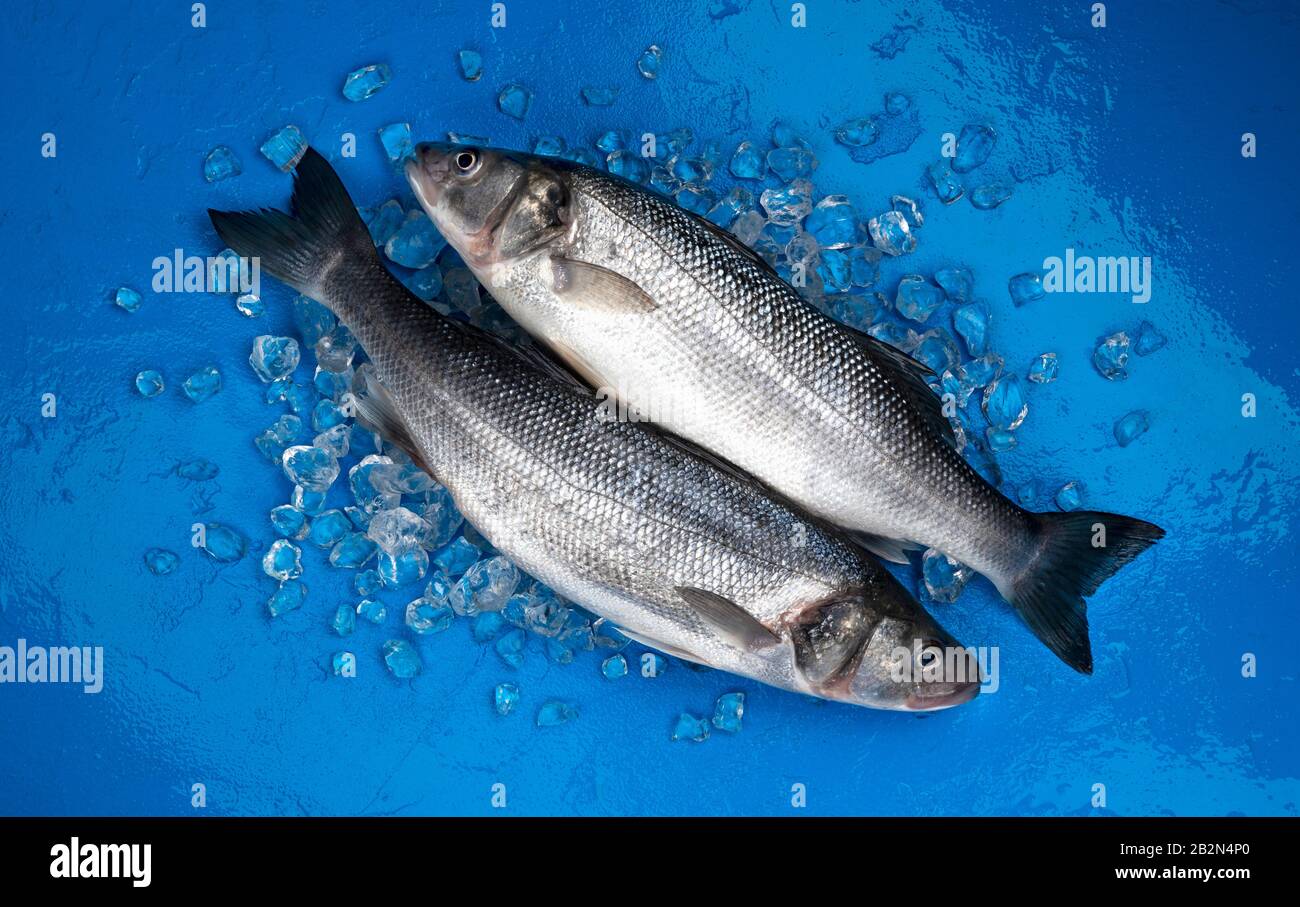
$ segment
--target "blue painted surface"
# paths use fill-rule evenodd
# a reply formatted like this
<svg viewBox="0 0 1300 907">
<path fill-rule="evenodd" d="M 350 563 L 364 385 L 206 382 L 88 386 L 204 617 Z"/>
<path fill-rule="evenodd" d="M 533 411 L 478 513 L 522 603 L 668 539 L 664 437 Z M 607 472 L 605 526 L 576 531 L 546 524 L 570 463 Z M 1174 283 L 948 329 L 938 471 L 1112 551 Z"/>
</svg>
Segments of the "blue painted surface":
<svg viewBox="0 0 1300 907">
<path fill-rule="evenodd" d="M 57 686 L 0 686 L 0 812 L 190 814 L 190 785 L 207 784 L 209 813 L 489 813 L 490 785 L 505 782 L 513 814 L 787 814 L 792 784 L 806 784 L 808 814 L 1296 814 L 1300 790 L 1296 709 L 1298 425 L 1294 245 L 1297 211 L 1296 13 L 1285 1 L 1110 3 L 1108 28 L 1091 29 L 1084 3 L 811 2 L 807 29 L 791 29 L 786 4 L 719 0 L 670 14 L 648 4 L 509 3 L 506 29 L 489 28 L 488 3 L 208 3 L 206 29 L 192 29 L 184 5 L 18 3 L 0 40 L 7 71 L 0 241 L 5 252 L 0 503 L 0 643 L 103 645 L 107 678 L 99 696 Z M 356 681 L 331 678 L 329 615 L 354 592 L 315 549 L 304 551 L 310 595 L 305 608 L 271 622 L 259 556 L 273 538 L 266 515 L 290 490 L 249 441 L 277 416 L 245 361 L 254 334 L 290 332 L 286 290 L 267 286 L 268 314 L 250 323 L 223 297 L 147 293 L 154 256 L 218 251 L 203 209 L 284 204 L 289 183 L 256 152 L 268 133 L 291 121 L 336 159 L 342 132 L 358 135 L 358 158 L 337 163 L 359 205 L 407 195 L 374 136 L 380 125 L 409 120 L 418 138 L 460 130 L 518 146 L 543 133 L 590 141 L 608 127 L 661 131 L 684 125 L 730 149 L 743 137 L 762 142 L 776 117 L 797 125 L 821 156 L 818 191 L 847 193 L 865 214 L 884 210 L 895 191 L 921 196 L 928 216 L 916 255 L 885 266 L 887 293 L 902 274 L 967 263 L 994 312 L 993 345 L 1019 370 L 1047 349 L 1061 355 L 1061 379 L 1031 392 L 1019 447 L 999 460 L 1010 483 L 1084 481 L 1090 505 L 1155 519 L 1170 536 L 1091 600 L 1096 675 L 1085 679 L 1057 663 L 980 580 L 938 616 L 966 644 L 1001 646 L 1001 689 L 955 711 L 922 718 L 830 705 L 673 662 L 661 678 L 603 679 L 595 652 L 559 668 L 534 649 L 518 672 L 471 639 L 465 622 L 418 643 L 426 670 L 411 683 L 392 680 L 379 657 L 383 640 L 403 634 L 398 614 L 348 640 L 361 662 Z M 1014 310 L 1005 280 L 1072 246 L 1095 255 L 1152 255 L 1156 293 L 1144 308 L 1114 296 L 1054 296 Z M 982 174 L 1022 174 L 1014 199 L 992 213 L 938 204 L 923 182 L 943 133 L 968 122 L 992 124 L 1001 138 Z M 831 126 L 879 110 L 890 89 L 913 98 L 922 133 L 901 153 L 861 166 L 831 141 Z M 1128 382 L 1107 383 L 1088 364 L 1096 340 L 1147 318 L 1171 338 L 1165 350 L 1131 362 Z M 718 695 L 736 688 L 749 694 L 743 732 L 693 745 L 668 741 L 678 712 L 708 713 Z M 196 519 L 230 523 L 254 542 L 240 564 L 218 566 L 187 545 Z M 380 60 L 393 66 L 393 84 L 360 105 L 340 96 L 346 72 Z M 222 369 L 224 390 L 197 407 L 179 395 L 180 381 L 207 363 Z M 202 180 L 203 155 L 217 143 L 235 149 L 245 173 L 211 187 Z M 536 94 L 522 125 L 494 109 L 498 87 L 518 79 Z M 1151 431 L 1124 450 L 1111 437 L 1112 422 L 1134 408 L 1151 412 Z M 531 716 L 550 697 L 576 702 L 582 715 L 562 728 L 535 729 Z M 505 679 L 523 688 L 521 713 L 502 719 L 491 711 L 491 688 Z M 466 46 L 482 51 L 486 75 L 475 85 L 460 80 L 454 54 Z M 215 480 L 189 484 L 170 471 L 198 455 L 221 466 Z M 162 370 L 169 389 L 150 401 L 133 392 L 132 376 L 149 366 Z M 633 63 L 649 42 L 666 48 L 660 80 L 643 81 Z M 180 553 L 178 571 L 153 577 L 141 558 L 154 545 Z M 144 307 L 129 315 L 109 303 L 120 284 L 145 291 Z M 613 108 L 583 106 L 582 86 L 620 87 Z M 1242 159 L 1240 135 L 1258 134 L 1259 157 Z M 1241 394 L 1257 395 L 1258 417 L 1241 418 Z M 1240 676 L 1245 652 L 1258 656 L 1259 677 Z M 44 132 L 57 135 L 57 158 L 39 155 Z M 1093 784 L 1106 785 L 1107 809 L 1091 808 Z M 57 417 L 40 417 L 44 393 L 57 395 Z M 395 613 L 415 591 L 385 595 Z"/>
</svg>

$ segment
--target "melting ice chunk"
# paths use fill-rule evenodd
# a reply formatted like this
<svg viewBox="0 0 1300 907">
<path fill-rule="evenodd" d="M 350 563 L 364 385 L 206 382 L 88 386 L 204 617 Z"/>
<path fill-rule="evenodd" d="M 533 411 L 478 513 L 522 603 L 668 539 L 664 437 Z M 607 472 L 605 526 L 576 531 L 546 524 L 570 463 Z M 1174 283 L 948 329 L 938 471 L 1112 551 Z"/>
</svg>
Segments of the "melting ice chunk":
<svg viewBox="0 0 1300 907">
<path fill-rule="evenodd" d="M 396 123 L 381 127 L 378 131 L 378 136 L 388 158 L 390 162 L 399 163 L 403 161 L 413 153 L 413 139 L 410 125 L 406 123 Z"/>
<path fill-rule="evenodd" d="M 772 223 L 781 226 L 794 226 L 804 219 L 812 210 L 811 198 L 813 189 L 811 183 L 804 179 L 795 179 L 787 187 L 767 189 L 760 195 L 760 203 Z"/>
<path fill-rule="evenodd" d="M 259 317 L 265 312 L 265 305 L 258 295 L 251 293 L 243 293 L 236 298 L 235 305 L 237 310 L 243 315 L 250 318 Z"/>
<path fill-rule="evenodd" d="M 277 540 L 271 545 L 263 559 L 262 563 L 264 572 L 270 577 L 282 581 L 298 578 L 302 573 L 301 550 L 284 538 Z"/>
<path fill-rule="evenodd" d="M 361 567 L 375 555 L 377 550 L 376 545 L 362 533 L 354 532 L 347 535 L 337 543 L 331 551 L 329 557 L 331 565 L 345 569 L 352 569 Z"/>
<path fill-rule="evenodd" d="M 1109 380 L 1125 380 L 1128 376 L 1125 367 L 1129 358 L 1130 341 L 1128 335 L 1121 331 L 1106 338 L 1097 346 L 1093 356 L 1093 364 L 1101 375 Z"/>
<path fill-rule="evenodd" d="M 616 102 L 618 95 L 618 89 L 610 87 L 585 87 L 580 91 L 584 102 L 587 106 L 596 107 L 610 107 Z"/>
<path fill-rule="evenodd" d="M 307 526 L 306 515 L 301 511 L 287 504 L 275 507 L 270 513 L 270 519 L 275 532 L 285 538 L 300 539 L 305 535 Z"/>
<path fill-rule="evenodd" d="M 415 269 L 421 269 L 431 265 L 446 243 L 423 210 L 410 211 L 401 225 L 385 244 L 385 253 L 394 263 Z"/>
<path fill-rule="evenodd" d="M 150 572 L 157 576 L 162 576 L 172 573 L 179 565 L 179 557 L 174 553 L 168 550 L 159 548 L 150 548 L 145 552 L 144 561 Z"/>
<path fill-rule="evenodd" d="M 1061 510 L 1067 512 L 1079 509 L 1082 505 L 1084 497 L 1084 486 L 1079 481 L 1070 481 L 1060 488 L 1055 497 L 1056 506 Z"/>
<path fill-rule="evenodd" d="M 728 733 L 735 733 L 741 730 L 745 699 L 745 694 L 740 692 L 732 692 L 721 695 L 716 702 L 712 722 L 713 727 Z"/>
<path fill-rule="evenodd" d="M 417 652 L 411 644 L 404 640 L 388 640 L 383 645 L 382 651 L 385 663 L 392 674 L 399 679 L 409 679 L 419 675 L 421 668 L 421 661 Z"/>
<path fill-rule="evenodd" d="M 1147 321 L 1142 321 L 1137 330 L 1137 335 L 1133 343 L 1133 352 L 1140 356 L 1147 356 L 1164 347 L 1168 339 Z"/>
<path fill-rule="evenodd" d="M 449 600 L 454 610 L 460 615 L 470 615 L 481 612 L 501 610 L 514 593 L 519 581 L 519 571 L 509 560 L 499 555 L 478 562 L 469 567 L 453 588 Z"/>
<path fill-rule="evenodd" d="M 392 77 L 391 69 L 386 63 L 372 64 L 353 71 L 347 75 L 342 91 L 344 97 L 353 102 L 357 102 L 370 98 L 388 85 Z"/>
<path fill-rule="evenodd" d="M 885 254 L 897 256 L 914 252 L 917 240 L 907 219 L 900 211 L 892 210 L 872 218 L 868 222 L 868 230 L 875 247 Z"/>
<path fill-rule="evenodd" d="M 601 666 L 601 673 L 607 679 L 613 680 L 621 678 L 627 675 L 628 671 L 628 666 L 626 658 L 619 653 L 604 660 Z"/>
<path fill-rule="evenodd" d="M 356 661 L 355 654 L 349 651 L 341 651 L 334 653 L 331 660 L 332 669 L 335 676 L 348 677 L 355 676 L 355 671 Z"/>
<path fill-rule="evenodd" d="M 1008 283 L 1008 290 L 1013 303 L 1018 307 L 1043 298 L 1046 294 L 1040 275 L 1033 273 L 1023 273 L 1013 276 Z"/>
<path fill-rule="evenodd" d="M 282 467 L 288 479 L 296 485 L 311 491 L 324 492 L 332 485 L 339 473 L 338 461 L 330 451 L 314 446 L 298 445 L 286 449 L 282 456 Z"/>
<path fill-rule="evenodd" d="M 958 138 L 956 155 L 952 163 L 952 170 L 958 173 L 966 173 L 983 164 L 991 154 L 997 138 L 995 131 L 986 125 L 968 124 L 963 127 Z"/>
<path fill-rule="evenodd" d="M 239 561 L 246 554 L 247 543 L 242 535 L 230 527 L 217 523 L 207 523 L 204 528 L 202 547 L 205 553 L 218 562 L 229 563 Z"/>
<path fill-rule="evenodd" d="M 1013 190 L 1010 184 L 998 182 L 979 186 L 972 190 L 970 197 L 972 205 L 976 208 L 982 210 L 991 210 L 999 206 L 1013 195 Z"/>
<path fill-rule="evenodd" d="M 458 52 L 457 59 L 462 78 L 470 82 L 478 81 L 482 77 L 483 63 L 481 53 L 471 49 L 465 49 Z"/>
<path fill-rule="evenodd" d="M 953 312 L 953 325 L 955 330 L 962 338 L 970 355 L 974 357 L 981 357 L 988 353 L 988 333 L 991 316 L 989 309 L 984 303 L 977 302 L 962 306 Z"/>
<path fill-rule="evenodd" d="M 502 660 L 512 667 L 519 668 L 523 663 L 525 655 L 526 636 L 523 630 L 517 629 L 508 633 L 497 640 L 494 649 Z"/>
<path fill-rule="evenodd" d="M 524 119 L 531 104 L 532 95 L 530 91 L 517 83 L 509 83 L 500 90 L 497 101 L 499 110 L 503 113 L 518 120 Z"/>
<path fill-rule="evenodd" d="M 733 176 L 744 179 L 762 179 L 766 171 L 765 163 L 760 151 L 754 147 L 750 140 L 740 142 L 730 161 L 729 168 Z"/>
<path fill-rule="evenodd" d="M 1121 447 L 1126 447 L 1149 429 L 1149 415 L 1144 411 L 1138 410 L 1127 414 L 1115 423 L 1113 430 L 1115 438 Z"/>
<path fill-rule="evenodd" d="M 1028 375 L 1028 380 L 1041 384 L 1050 383 L 1056 379 L 1059 369 L 1059 361 L 1056 353 L 1050 352 L 1039 355 L 1031 364 Z"/>
<path fill-rule="evenodd" d="M 767 154 L 767 164 L 770 170 L 786 183 L 795 179 L 809 177 L 817 168 L 819 163 L 815 155 L 808 149 L 797 147 L 793 148 L 775 148 Z"/>
<path fill-rule="evenodd" d="M 354 632 L 356 624 L 356 613 L 354 609 L 345 603 L 338 605 L 330 624 L 333 630 L 341 637 L 350 635 Z"/>
<path fill-rule="evenodd" d="M 869 117 L 863 117 L 850 120 L 842 124 L 834 130 L 834 138 L 840 143 L 849 147 L 862 147 L 870 145 L 878 139 L 880 132 L 879 128 L 873 119 Z"/>
<path fill-rule="evenodd" d="M 207 366 L 186 379 L 182 386 L 182 390 L 191 401 L 198 403 L 205 401 L 220 391 L 222 387 L 222 380 L 219 372 L 214 366 Z"/>
<path fill-rule="evenodd" d="M 261 335 L 254 339 L 249 362 L 260 379 L 265 383 L 269 383 L 292 373 L 300 362 L 300 353 L 297 341 L 292 338 Z"/>
<path fill-rule="evenodd" d="M 922 565 L 922 574 L 927 593 L 934 601 L 948 603 L 956 601 L 973 572 L 969 568 L 935 549 L 928 549 L 923 556 Z"/>
<path fill-rule="evenodd" d="M 710 731 L 710 725 L 707 720 L 685 713 L 680 713 L 671 735 L 671 741 L 682 741 L 703 742 L 708 738 Z"/>
<path fill-rule="evenodd" d="M 153 397 L 162 393 L 165 388 L 163 376 L 156 370 L 150 369 L 138 372 L 134 383 L 137 390 L 143 397 Z"/>
<path fill-rule="evenodd" d="M 520 697 L 520 689 L 515 683 L 505 682 L 496 686 L 493 693 L 493 705 L 497 714 L 504 717 L 512 713 L 518 705 Z"/>
<path fill-rule="evenodd" d="M 331 509 L 322 513 L 312 520 L 307 539 L 313 544 L 326 549 L 331 549 L 346 535 L 352 530 L 352 524 L 350 520 L 341 510 Z"/>
<path fill-rule="evenodd" d="M 281 583 L 279 587 L 267 602 L 268 611 L 273 618 L 301 607 L 306 597 L 308 589 L 300 580 L 292 579 Z"/>
<path fill-rule="evenodd" d="M 577 707 L 569 703 L 557 700 L 552 700 L 543 704 L 536 717 L 536 724 L 539 728 L 559 726 L 578 717 Z"/>
<path fill-rule="evenodd" d="M 444 631 L 454 622 L 455 612 L 443 601 L 426 593 L 408 603 L 405 613 L 405 624 L 414 632 L 421 635 L 427 635 Z"/>
<path fill-rule="evenodd" d="M 896 294 L 895 307 L 900 315 L 917 322 L 925 322 L 944 300 L 944 294 L 941 289 L 929 283 L 921 275 L 906 275 L 901 280 Z"/>
<path fill-rule="evenodd" d="M 982 408 L 991 425 L 1005 431 L 1013 431 L 1021 425 L 1027 415 L 1028 407 L 1018 376 L 1011 374 L 1005 374 L 987 386 L 983 394 Z"/>
<path fill-rule="evenodd" d="M 927 169 L 927 175 L 938 199 L 946 205 L 951 205 L 964 195 L 964 188 L 955 178 L 949 165 L 943 161 L 939 161 L 930 165 Z"/>
<path fill-rule="evenodd" d="M 657 78 L 662 64 L 662 49 L 657 45 L 652 44 L 644 51 L 638 59 L 636 65 L 639 72 L 646 79 L 653 80 Z"/>
<path fill-rule="evenodd" d="M 307 143 L 298 127 L 294 125 L 287 125 L 269 137 L 260 148 L 261 153 L 284 173 L 293 169 L 307 149 Z"/>
<path fill-rule="evenodd" d="M 209 183 L 214 183 L 229 178 L 237 176 L 242 173 L 242 164 L 232 149 L 224 145 L 218 145 L 211 149 L 205 157 L 203 168 L 204 178 Z"/>
</svg>

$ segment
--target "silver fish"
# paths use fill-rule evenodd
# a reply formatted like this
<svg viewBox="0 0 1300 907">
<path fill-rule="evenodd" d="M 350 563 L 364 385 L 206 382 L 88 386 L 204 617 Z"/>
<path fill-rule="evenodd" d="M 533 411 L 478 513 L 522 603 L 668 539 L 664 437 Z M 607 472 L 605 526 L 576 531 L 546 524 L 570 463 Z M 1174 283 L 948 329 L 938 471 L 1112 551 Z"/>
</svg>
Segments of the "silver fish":
<svg viewBox="0 0 1300 907">
<path fill-rule="evenodd" d="M 486 538 L 528 573 L 661 651 L 788 689 L 869 707 L 911 710 L 944 708 L 969 700 L 979 692 L 978 666 L 946 655 L 959 647 L 889 574 L 840 536 L 768 496 L 759 486 L 639 425 L 609 419 L 606 404 L 553 368 L 475 327 L 443 316 L 412 294 L 386 270 L 342 183 L 324 158 L 311 149 L 297 165 L 292 216 L 279 212 L 209 212 L 219 236 L 241 256 L 258 256 L 265 271 L 331 308 L 367 351 L 373 371 L 362 367 L 355 390 L 360 413 L 450 490 L 459 508 Z"/>
<path fill-rule="evenodd" d="M 760 257 L 719 227 L 624 179 L 564 161 L 469 146 L 423 144 L 407 167 L 408 180 L 431 218 L 489 291 L 523 327 L 552 348 L 593 386 L 738 467 L 810 512 L 855 533 L 865 546 L 887 559 L 905 563 L 908 547 L 933 547 L 987 576 L 1041 639 L 1068 664 L 1085 674 L 1093 669 L 1084 597 L 1164 534 L 1144 521 L 1102 512 L 1033 513 L 1016 506 L 981 477 L 959 454 L 939 399 L 927 386 L 928 368 L 885 344 L 829 318 L 809 305 Z"/>
</svg>

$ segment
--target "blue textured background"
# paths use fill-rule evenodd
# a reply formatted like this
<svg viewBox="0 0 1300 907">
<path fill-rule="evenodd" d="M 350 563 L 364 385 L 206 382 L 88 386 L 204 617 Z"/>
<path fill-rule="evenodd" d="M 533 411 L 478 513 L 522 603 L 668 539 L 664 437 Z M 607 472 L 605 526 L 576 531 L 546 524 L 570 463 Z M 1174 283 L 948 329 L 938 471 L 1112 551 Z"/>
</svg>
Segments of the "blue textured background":
<svg viewBox="0 0 1300 907">
<path fill-rule="evenodd" d="M 0 219 L 6 354 L 0 367 L 0 643 L 104 645 L 107 685 L 97 697 L 69 687 L 0 686 L 0 813 L 190 813 L 190 784 L 205 782 L 212 813 L 487 813 L 492 783 L 507 783 L 511 813 L 788 813 L 791 784 L 808 785 L 808 813 L 1089 814 L 1092 784 L 1105 783 L 1114 814 L 1296 814 L 1300 789 L 1296 697 L 1297 324 L 1297 14 L 1285 0 L 1111 3 L 1106 30 L 1088 27 L 1089 2 L 809 2 L 808 28 L 791 29 L 787 4 L 760 0 L 684 4 L 508 2 L 508 28 L 490 29 L 487 3 L 209 3 L 207 29 L 190 28 L 188 4 L 24 2 L 6 12 Z M 914 257 L 886 265 L 887 292 L 902 273 L 967 263 L 995 314 L 993 344 L 1017 370 L 1046 349 L 1060 353 L 1061 379 L 1032 393 L 1018 449 L 1000 459 L 1009 481 L 1086 482 L 1089 505 L 1153 518 L 1170 536 L 1091 601 L 1096 676 L 1078 677 L 1055 660 L 980 581 L 938 615 L 964 643 L 1002 646 L 1002 689 L 963 708 L 924 718 L 834 706 L 674 663 L 661 678 L 604 681 L 594 653 L 557 668 L 533 651 L 517 676 L 460 626 L 418 642 L 426 670 L 411 683 L 393 681 L 378 656 L 410 594 L 389 595 L 389 626 L 358 628 L 359 679 L 331 678 L 329 614 L 352 595 L 350 573 L 331 571 L 315 548 L 304 552 L 311 595 L 304 609 L 270 622 L 259 553 L 273 538 L 265 515 L 289 490 L 249 441 L 276 416 L 246 362 L 253 334 L 290 332 L 284 288 L 267 286 L 268 315 L 250 323 L 223 297 L 148 294 L 151 259 L 172 251 L 217 252 L 203 209 L 284 203 L 290 183 L 256 152 L 265 135 L 291 121 L 334 157 L 342 132 L 357 133 L 359 157 L 338 164 L 359 205 L 406 193 L 385 163 L 374 130 L 406 119 L 421 139 L 456 130 L 519 146 L 542 133 L 589 141 L 608 127 L 661 131 L 684 125 L 730 149 L 745 136 L 763 144 L 775 117 L 799 126 L 822 158 L 817 189 L 848 194 L 866 215 L 884 210 L 895 191 L 922 196 L 929 216 Z M 1065 250 L 1153 256 L 1156 293 L 1145 308 L 1112 296 L 1057 296 L 1014 310 L 1005 280 Z M 1015 198 L 994 212 L 939 205 L 922 181 L 943 132 L 987 121 L 1001 138 L 983 174 L 1022 174 Z M 865 166 L 852 162 L 828 131 L 847 117 L 877 113 L 889 89 L 912 96 L 923 132 L 906 151 Z M 1128 382 L 1104 382 L 1088 362 L 1097 339 L 1145 318 L 1171 338 L 1165 350 L 1131 362 Z M 678 711 L 706 712 L 730 688 L 749 693 L 744 731 L 693 746 L 667 740 Z M 261 550 L 221 567 L 187 546 L 196 519 L 233 524 Z M 339 95 L 347 71 L 380 60 L 392 64 L 394 83 L 361 105 Z M 224 142 L 243 158 L 244 175 L 209 187 L 200 176 L 204 153 Z M 210 362 L 223 370 L 225 390 L 199 407 L 179 395 L 180 381 Z M 495 92 L 510 79 L 530 85 L 536 98 L 522 125 L 495 110 Z M 582 717 L 561 729 L 536 730 L 531 715 L 549 697 L 576 701 Z M 1138 407 L 1151 412 L 1150 432 L 1124 450 L 1110 436 L 1113 420 Z M 523 686 L 522 712 L 502 720 L 489 707 L 491 687 L 506 678 Z M 200 455 L 221 465 L 219 478 L 194 485 L 169 474 L 176 463 Z M 181 552 L 181 569 L 161 579 L 146 571 L 141 554 L 154 545 Z M 135 395 L 131 377 L 147 366 L 163 370 L 169 390 L 152 401 Z M 643 81 L 633 63 L 648 42 L 666 48 L 660 80 Z M 483 81 L 462 82 L 453 57 L 464 46 L 484 52 Z M 109 304 L 121 284 L 147 291 L 143 308 L 131 316 Z M 582 85 L 620 86 L 615 107 L 583 107 Z M 1259 134 L 1258 159 L 1238 153 L 1244 131 Z M 888 59 L 871 46 L 890 34 L 903 51 Z M 1258 655 L 1259 677 L 1240 677 L 1242 653 Z M 58 158 L 39 156 L 43 132 L 57 134 Z M 40 396 L 58 396 L 58 418 L 40 418 Z M 1244 392 L 1258 395 L 1258 418 L 1239 416 Z"/>
</svg>

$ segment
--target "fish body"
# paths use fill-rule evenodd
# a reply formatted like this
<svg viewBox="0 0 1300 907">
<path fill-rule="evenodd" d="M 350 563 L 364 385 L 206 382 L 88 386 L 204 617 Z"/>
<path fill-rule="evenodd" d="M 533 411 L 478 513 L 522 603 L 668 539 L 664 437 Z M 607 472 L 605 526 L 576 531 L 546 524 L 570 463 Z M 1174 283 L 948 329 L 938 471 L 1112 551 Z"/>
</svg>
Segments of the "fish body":
<svg viewBox="0 0 1300 907">
<path fill-rule="evenodd" d="M 339 179 L 314 150 L 299 163 L 292 218 L 279 212 L 211 214 L 220 235 L 238 254 L 260 256 L 264 269 L 332 309 L 365 349 L 373 372 L 363 367 L 356 391 L 361 412 L 449 489 L 462 512 L 479 531 L 522 569 L 646 643 L 678 656 L 791 690 L 873 707 L 918 710 L 956 705 L 978 692 L 978 677 L 923 676 L 924 661 L 900 682 L 897 659 L 907 649 L 957 646 L 892 577 L 846 540 L 767 494 L 761 487 L 636 424 L 609 419 L 605 402 L 479 328 L 443 316 L 409 292 L 384 268 Z"/>
<path fill-rule="evenodd" d="M 436 225 L 505 309 L 603 394 L 614 396 L 663 427 L 739 467 L 811 513 L 857 534 L 866 546 L 889 559 L 905 562 L 905 547 L 933 547 L 987 576 L 1049 646 L 1078 671 L 1092 670 L 1084 597 L 1163 533 L 1153 525 L 1110 513 L 1036 514 L 1018 507 L 978 474 L 959 453 L 923 364 L 814 310 L 757 255 L 723 230 L 638 185 L 576 164 L 490 150 L 426 143 L 407 167 L 408 179 Z"/>
</svg>

